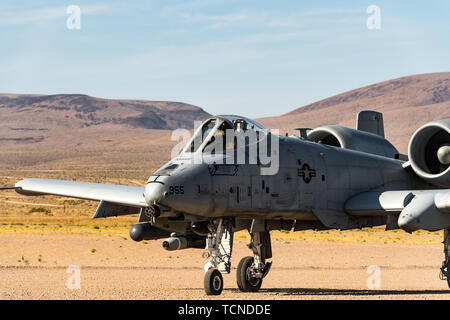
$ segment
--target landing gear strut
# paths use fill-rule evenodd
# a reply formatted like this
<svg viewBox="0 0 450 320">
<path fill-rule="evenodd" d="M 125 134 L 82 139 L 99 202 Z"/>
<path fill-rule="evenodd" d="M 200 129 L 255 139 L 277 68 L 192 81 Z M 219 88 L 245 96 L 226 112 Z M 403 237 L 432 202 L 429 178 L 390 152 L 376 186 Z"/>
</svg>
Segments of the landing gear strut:
<svg viewBox="0 0 450 320">
<path fill-rule="evenodd" d="M 254 257 L 245 257 L 239 262 L 236 275 L 238 288 L 243 292 L 257 292 L 261 287 L 263 279 L 269 272 L 272 262 L 266 262 L 266 260 L 272 257 L 271 243 L 269 231 L 265 230 L 265 220 L 253 220 L 252 227 L 250 231 L 251 237 L 251 241 L 248 247 L 252 250 Z"/>
<path fill-rule="evenodd" d="M 443 280 L 447 280 L 449 288 L 450 288 L 450 276 L 449 272 L 450 254 L 450 240 L 449 229 L 445 229 L 447 230 L 444 230 L 444 242 L 443 240 L 444 248 L 445 260 L 443 261 L 440 274 L 440 279 Z"/>
<path fill-rule="evenodd" d="M 223 289 L 223 280 L 221 272 L 229 273 L 231 265 L 231 257 L 233 234 L 231 221 L 227 219 L 212 219 L 208 227 L 209 231 L 207 236 L 205 252 L 203 254 L 203 258 L 212 258 L 204 266 L 205 273 L 204 282 L 204 287 L 206 295 L 220 295 Z"/>
</svg>

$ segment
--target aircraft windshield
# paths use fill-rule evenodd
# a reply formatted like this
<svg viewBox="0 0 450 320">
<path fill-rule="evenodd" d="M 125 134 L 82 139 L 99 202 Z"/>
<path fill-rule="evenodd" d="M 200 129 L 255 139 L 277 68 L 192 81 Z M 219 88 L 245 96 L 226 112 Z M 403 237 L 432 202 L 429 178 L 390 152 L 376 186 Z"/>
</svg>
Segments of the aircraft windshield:
<svg viewBox="0 0 450 320">
<path fill-rule="evenodd" d="M 253 120 L 246 117 L 239 116 L 235 115 L 219 115 L 218 117 L 224 118 L 228 120 L 234 124 L 236 124 L 236 122 L 240 122 L 240 123 L 244 122 L 245 123 L 247 128 L 249 129 L 260 130 L 265 130 L 265 127 L 257 122 Z"/>
<path fill-rule="evenodd" d="M 203 152 L 213 153 L 228 149 L 232 149 L 234 145 L 233 140 L 227 143 L 227 136 L 226 138 L 227 133 L 230 133 L 230 130 L 233 130 L 232 126 L 226 121 L 223 121 L 214 132 L 213 134 L 203 149 Z"/>
<path fill-rule="evenodd" d="M 174 170 L 178 168 L 180 166 L 177 164 L 170 163 L 157 170 L 153 175 L 162 175 L 160 176 L 166 175 L 166 176 L 171 174 Z"/>
<path fill-rule="evenodd" d="M 216 124 L 216 119 L 211 119 L 209 120 L 203 124 L 201 130 L 197 131 L 196 135 L 193 138 L 190 144 L 190 147 L 185 151 L 188 152 L 192 152 L 190 153 L 196 152 L 201 145 L 202 145 L 204 140 L 214 128 Z"/>
<path fill-rule="evenodd" d="M 224 150 L 236 149 L 236 139 L 231 137 L 227 140 L 227 135 L 232 134 L 236 136 L 243 134 L 249 130 L 252 131 L 257 131 L 266 130 L 263 126 L 252 120 L 247 118 L 230 115 L 224 115 L 206 121 L 199 130 L 198 129 L 185 151 L 185 152 L 192 153 L 197 152 L 201 146 L 202 152 L 214 153 L 218 153 Z"/>
</svg>

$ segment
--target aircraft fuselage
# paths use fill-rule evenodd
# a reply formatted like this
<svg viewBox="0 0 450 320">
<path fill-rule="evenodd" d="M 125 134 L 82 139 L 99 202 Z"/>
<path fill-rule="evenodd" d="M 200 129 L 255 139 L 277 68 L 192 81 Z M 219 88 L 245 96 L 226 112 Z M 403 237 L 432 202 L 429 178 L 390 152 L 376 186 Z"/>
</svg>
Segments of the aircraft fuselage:
<svg viewBox="0 0 450 320">
<path fill-rule="evenodd" d="M 245 216 L 249 218 L 313 220 L 317 219 L 316 211 L 324 210 L 338 211 L 344 214 L 345 199 L 362 192 L 385 190 L 402 190 L 427 186 L 403 168 L 403 161 L 366 153 L 315 143 L 292 136 L 279 138 L 279 171 L 273 175 L 261 175 L 259 164 L 219 164 L 206 161 L 200 164 L 192 163 L 190 155 L 183 154 L 169 162 L 180 166 L 170 175 L 151 175 L 148 184 L 149 193 L 154 192 L 163 196 L 158 199 L 152 199 L 176 211 L 206 217 L 233 216 Z"/>
</svg>

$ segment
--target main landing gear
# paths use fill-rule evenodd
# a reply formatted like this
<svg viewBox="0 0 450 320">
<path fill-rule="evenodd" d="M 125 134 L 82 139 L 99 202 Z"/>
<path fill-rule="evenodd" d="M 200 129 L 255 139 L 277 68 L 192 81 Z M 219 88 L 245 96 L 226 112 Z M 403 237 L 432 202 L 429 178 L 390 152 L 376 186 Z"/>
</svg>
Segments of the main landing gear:
<svg viewBox="0 0 450 320">
<path fill-rule="evenodd" d="M 443 280 L 447 280 L 447 282 L 450 289 L 450 276 L 449 272 L 450 254 L 450 240 L 449 229 L 445 229 L 447 230 L 444 230 L 444 242 L 443 240 L 444 248 L 445 260 L 443 261 L 440 274 L 440 279 Z"/>
<path fill-rule="evenodd" d="M 268 273 L 273 262 L 266 262 L 266 259 L 272 258 L 270 234 L 269 231 L 260 231 L 251 233 L 251 241 L 248 246 L 253 252 L 253 257 L 249 256 L 242 259 L 238 264 L 236 276 L 238 288 L 243 292 L 255 292 L 259 290 L 262 284 L 263 279 Z"/>
<path fill-rule="evenodd" d="M 221 273 L 230 273 L 231 266 L 232 244 L 233 234 L 231 221 L 224 219 L 213 219 L 209 226 L 209 232 L 207 238 L 204 258 L 212 258 L 205 265 L 204 289 L 207 295 L 220 295 L 223 289 L 223 278 Z M 261 287 L 263 279 L 268 273 L 273 262 L 266 262 L 266 259 L 270 259 L 272 255 L 270 235 L 266 229 L 264 220 L 254 219 L 250 229 L 251 241 L 248 246 L 253 251 L 253 257 L 249 256 L 242 259 L 239 263 L 237 268 L 236 277 L 238 288 L 243 292 L 257 292 Z"/>
</svg>

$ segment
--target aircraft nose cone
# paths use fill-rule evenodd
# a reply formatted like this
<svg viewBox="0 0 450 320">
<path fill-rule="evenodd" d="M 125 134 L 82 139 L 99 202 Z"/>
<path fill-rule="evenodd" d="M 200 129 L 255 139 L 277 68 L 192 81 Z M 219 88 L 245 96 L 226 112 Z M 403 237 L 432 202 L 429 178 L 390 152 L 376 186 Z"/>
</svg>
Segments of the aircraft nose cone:
<svg viewBox="0 0 450 320">
<path fill-rule="evenodd" d="M 441 164 L 445 165 L 449 165 L 450 163 L 450 145 L 445 145 L 438 149 L 437 156 Z"/>
<path fill-rule="evenodd" d="M 155 202 L 158 202 L 163 198 L 164 194 L 164 185 L 159 183 L 148 183 L 146 187 L 145 186 L 145 191 L 144 193 L 145 199 L 148 204 L 151 204 Z"/>
</svg>

